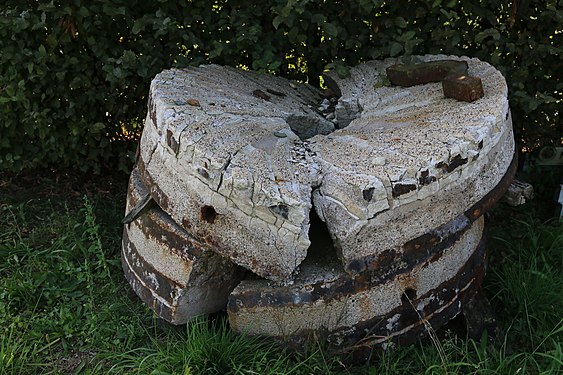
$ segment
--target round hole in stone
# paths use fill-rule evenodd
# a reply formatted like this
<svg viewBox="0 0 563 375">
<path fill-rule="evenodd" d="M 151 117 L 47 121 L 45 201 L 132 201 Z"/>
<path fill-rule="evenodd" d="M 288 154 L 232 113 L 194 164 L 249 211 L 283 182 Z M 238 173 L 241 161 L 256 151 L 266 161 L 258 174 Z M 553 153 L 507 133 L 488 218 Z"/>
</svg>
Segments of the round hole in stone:
<svg viewBox="0 0 563 375">
<path fill-rule="evenodd" d="M 406 288 L 403 293 L 401 299 L 402 303 L 405 305 L 411 305 L 412 303 L 416 298 L 417 293 L 415 289 L 410 288 Z"/>
<path fill-rule="evenodd" d="M 217 212 L 215 211 L 214 207 L 205 205 L 201 209 L 201 219 L 207 222 L 208 223 L 213 224 L 217 216 Z"/>
</svg>

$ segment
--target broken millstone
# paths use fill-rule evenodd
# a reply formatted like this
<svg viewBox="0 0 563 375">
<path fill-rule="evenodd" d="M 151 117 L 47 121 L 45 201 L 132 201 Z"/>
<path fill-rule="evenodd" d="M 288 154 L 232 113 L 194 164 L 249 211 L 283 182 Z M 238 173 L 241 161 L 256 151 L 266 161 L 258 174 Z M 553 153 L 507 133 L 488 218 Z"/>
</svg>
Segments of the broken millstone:
<svg viewBox="0 0 563 375">
<path fill-rule="evenodd" d="M 351 78 L 331 77 L 341 93 L 335 113 L 337 122 L 345 121 L 349 126 L 326 134 L 332 124 L 316 111 L 323 98 L 322 93 L 306 85 L 297 85 L 281 78 L 214 65 L 161 72 L 151 84 L 149 111 L 142 137 L 139 161 L 140 174 L 155 201 L 184 229 L 230 260 L 267 279 L 278 282 L 289 282 L 300 263 L 305 259 L 309 245 L 309 213 L 313 208 L 326 223 L 345 271 L 359 273 L 374 259 L 447 222 L 479 200 L 497 184 L 511 162 L 514 147 L 506 98 L 506 83 L 500 73 L 483 62 L 459 58 L 457 66 L 470 66 L 492 89 L 479 108 L 448 102 L 432 85 L 372 88 L 385 78 L 383 71 L 397 60 L 373 61 L 350 69 Z M 274 91 L 285 95 L 271 95 L 268 101 L 254 95 L 248 86 L 264 92 Z M 201 107 L 184 105 L 186 98 L 197 98 Z M 349 103 L 348 110 L 338 111 L 339 103 Z M 470 124 L 465 132 L 459 132 L 465 120 Z M 386 163 L 374 162 L 383 158 Z"/>
<path fill-rule="evenodd" d="M 386 69 L 387 77 L 392 84 L 400 86 L 407 87 L 434 82 L 440 82 L 449 75 L 457 76 L 462 75 L 467 75 L 468 65 L 466 61 L 452 60 L 439 60 L 409 65 L 405 64 L 396 64 L 391 66 Z"/>
<path fill-rule="evenodd" d="M 403 87 L 383 85 L 386 68 L 398 62 L 394 59 L 367 62 L 350 69 L 350 78 L 330 78 L 340 96 L 328 106 L 319 90 L 276 77 L 213 65 L 161 72 L 151 83 L 149 106 L 137 165 L 141 182 L 165 216 L 186 236 L 181 238 L 223 259 L 228 270 L 236 263 L 255 274 L 239 284 L 229 299 L 230 323 L 238 330 L 249 332 L 243 327 L 254 322 L 267 326 L 280 325 L 278 332 L 269 331 L 268 335 L 297 335 L 307 331 L 295 326 L 300 316 L 309 321 L 312 336 L 332 331 L 335 341 L 369 340 L 369 328 L 382 318 L 387 322 L 373 331 L 376 336 L 397 337 L 408 331 L 424 334 L 422 321 L 445 322 L 458 312 L 464 296 L 482 280 L 482 260 L 474 234 L 470 242 L 467 238 L 488 207 L 495 202 L 507 185 L 503 181 L 512 176 L 514 143 L 504 77 L 488 64 L 475 59 L 439 56 L 422 56 L 420 61 L 455 60 L 483 79 L 489 93 L 475 106 L 445 99 L 438 84 Z M 159 236 L 138 229 L 151 211 L 139 210 L 124 233 L 124 270 L 137 274 L 128 280 L 147 303 L 169 300 L 166 279 L 151 276 L 165 273 L 175 262 L 162 262 L 169 235 Z M 349 325 L 319 325 L 321 310 L 334 308 L 333 302 L 362 313 L 350 316 Z M 331 249 L 316 262 L 312 218 L 312 210 L 326 226 L 325 239 Z M 146 262 L 138 262 L 128 243 L 145 250 Z M 440 310 L 437 305 L 422 306 L 429 297 L 452 303 Z M 198 252 L 189 251 L 190 267 L 203 266 Z M 445 261 L 449 253 L 465 254 L 455 266 Z M 379 304 L 396 307 L 380 312 L 360 305 Z M 174 288 L 187 294 L 198 287 L 190 282 Z M 428 276 L 425 290 L 418 282 L 424 273 Z M 393 320 L 394 311 L 400 311 L 400 325 Z M 199 106 L 185 104 L 189 98 L 198 100 Z M 158 313 L 168 320 L 171 315 L 162 310 Z M 175 301 L 177 309 L 187 303 Z M 204 276 L 193 283 L 205 283 Z"/>
</svg>

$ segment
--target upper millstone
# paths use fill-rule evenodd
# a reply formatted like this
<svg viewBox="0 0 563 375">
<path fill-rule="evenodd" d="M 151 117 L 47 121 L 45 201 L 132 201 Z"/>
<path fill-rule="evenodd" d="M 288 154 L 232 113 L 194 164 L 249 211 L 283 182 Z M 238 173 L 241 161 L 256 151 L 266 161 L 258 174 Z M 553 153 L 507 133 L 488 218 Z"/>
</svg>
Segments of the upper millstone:
<svg viewBox="0 0 563 375">
<path fill-rule="evenodd" d="M 494 187 L 507 168 L 512 155 L 513 144 L 504 78 L 492 66 L 474 59 L 447 57 L 468 62 L 469 75 L 482 78 L 485 97 L 470 104 L 444 98 L 440 82 L 406 88 L 384 86 L 386 67 L 398 61 L 394 59 L 363 64 L 351 70 L 352 76 L 347 79 L 332 78 L 341 94 L 335 112 L 339 130 L 317 110 L 323 99 L 319 90 L 276 77 L 214 65 L 162 72 L 151 83 L 148 114 L 141 142 L 140 171 L 155 200 L 175 221 L 218 253 L 270 280 L 287 281 L 305 258 L 309 244 L 309 213 L 313 206 L 326 223 L 347 272 L 354 273 L 376 266 L 378 257 L 401 252 L 405 243 L 450 220 L 479 200 Z M 445 57 L 429 56 L 420 59 L 429 60 Z"/>
</svg>

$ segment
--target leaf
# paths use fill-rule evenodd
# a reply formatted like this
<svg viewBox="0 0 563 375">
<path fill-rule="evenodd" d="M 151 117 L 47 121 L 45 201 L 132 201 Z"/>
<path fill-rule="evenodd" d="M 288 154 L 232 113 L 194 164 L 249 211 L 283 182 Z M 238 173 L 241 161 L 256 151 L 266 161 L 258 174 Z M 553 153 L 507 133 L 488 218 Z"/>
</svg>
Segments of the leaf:
<svg viewBox="0 0 563 375">
<path fill-rule="evenodd" d="M 500 33 L 495 29 L 489 28 L 491 29 L 487 29 L 484 31 L 480 32 L 475 36 L 475 40 L 477 43 L 481 43 L 486 39 L 490 37 L 491 37 L 495 40 L 499 40 L 500 38 Z"/>
<path fill-rule="evenodd" d="M 42 58 L 46 57 L 47 53 L 45 48 L 42 43 L 38 48 L 39 54 L 39 56 Z"/>
<path fill-rule="evenodd" d="M 338 34 L 338 27 L 331 23 L 324 23 L 323 25 L 323 29 L 329 37 L 336 37 Z"/>
<path fill-rule="evenodd" d="M 139 33 L 144 26 L 142 20 L 136 20 L 134 23 L 132 28 L 131 31 L 134 34 L 139 34 Z"/>
<path fill-rule="evenodd" d="M 122 64 L 129 66 L 135 64 L 136 60 L 136 56 L 134 52 L 130 50 L 126 50 L 123 52 L 122 59 Z"/>
<path fill-rule="evenodd" d="M 405 42 L 413 38 L 416 34 L 416 32 L 412 30 L 409 30 L 401 35 L 400 40 L 404 42 Z"/>
<path fill-rule="evenodd" d="M 394 20 L 394 25 L 401 28 L 405 28 L 407 27 L 407 23 L 405 19 L 402 17 L 396 17 Z"/>
<path fill-rule="evenodd" d="M 314 14 L 311 18 L 311 22 L 318 25 L 321 25 L 326 22 L 326 17 L 322 14 Z"/>
<path fill-rule="evenodd" d="M 278 29 L 280 24 L 283 22 L 283 18 L 279 15 L 278 15 L 272 20 L 272 24 L 275 29 Z"/>
<path fill-rule="evenodd" d="M 95 134 L 100 132 L 105 129 L 105 125 L 103 123 L 99 122 L 98 122 L 91 125 L 90 130 L 90 132 Z"/>
<path fill-rule="evenodd" d="M 391 57 L 394 57 L 398 55 L 403 51 L 403 47 L 400 43 L 396 42 L 391 42 L 390 45 L 390 51 L 389 53 Z"/>
</svg>

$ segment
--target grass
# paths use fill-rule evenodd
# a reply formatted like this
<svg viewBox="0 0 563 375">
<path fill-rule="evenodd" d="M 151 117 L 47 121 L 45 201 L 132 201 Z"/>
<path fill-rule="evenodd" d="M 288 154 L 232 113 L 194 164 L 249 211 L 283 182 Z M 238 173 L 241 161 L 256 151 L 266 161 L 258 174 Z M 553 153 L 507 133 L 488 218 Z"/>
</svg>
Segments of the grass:
<svg viewBox="0 0 563 375">
<path fill-rule="evenodd" d="M 451 330 L 438 330 L 438 345 L 429 340 L 392 351 L 373 354 L 370 363 L 355 363 L 351 358 L 331 355 L 320 346 L 312 346 L 303 353 L 290 354 L 269 341 L 232 334 L 223 315 L 196 319 L 182 327 L 172 327 L 154 317 L 131 291 L 122 274 L 119 256 L 125 185 L 123 178 L 115 180 L 110 188 L 92 188 L 91 183 L 62 191 L 46 188 L 60 182 L 48 177 L 38 183 L 28 184 L 17 179 L 0 180 L 0 374 L 330 374 L 555 374 L 563 371 L 563 222 L 540 220 L 537 215 L 529 214 L 530 206 L 517 209 L 499 207 L 488 222 L 491 258 L 485 289 L 504 326 L 505 334 L 497 345 L 490 344 L 485 336 L 481 341 L 468 340 Z M 107 180 L 99 185 L 108 186 Z"/>
</svg>

